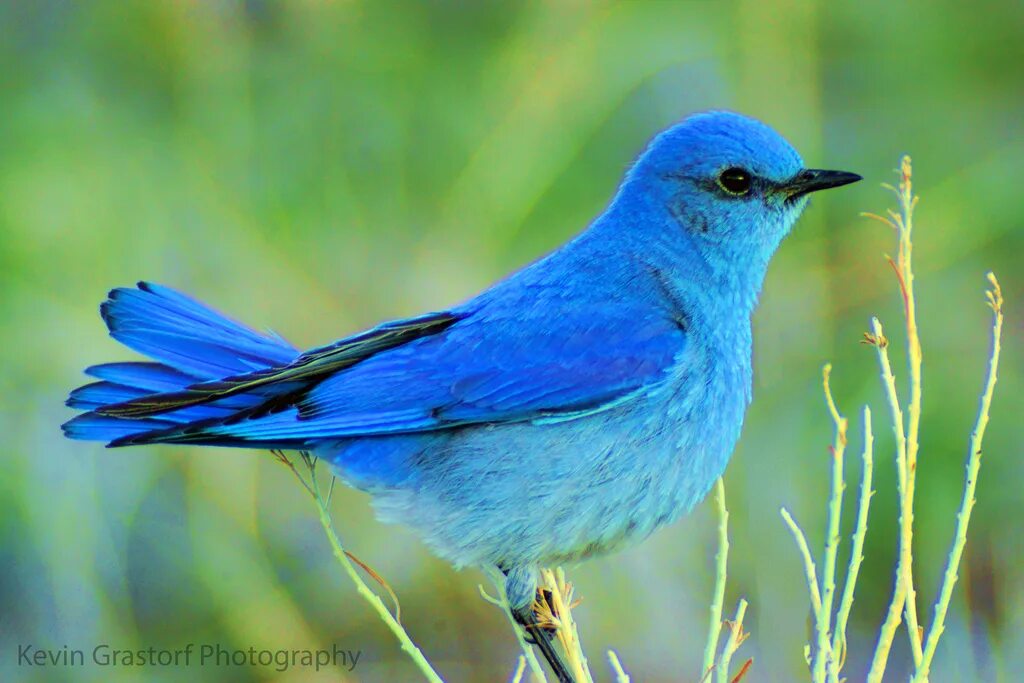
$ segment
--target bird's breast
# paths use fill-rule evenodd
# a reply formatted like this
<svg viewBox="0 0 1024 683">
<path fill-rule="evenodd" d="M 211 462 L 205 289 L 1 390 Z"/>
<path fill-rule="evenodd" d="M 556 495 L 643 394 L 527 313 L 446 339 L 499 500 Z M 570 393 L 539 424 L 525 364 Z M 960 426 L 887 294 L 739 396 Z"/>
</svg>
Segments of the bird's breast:
<svg viewBox="0 0 1024 683">
<path fill-rule="evenodd" d="M 553 499 L 547 524 L 553 542 L 549 562 L 562 562 L 611 551 L 642 539 L 691 510 L 704 497 L 722 473 L 735 446 L 749 399 L 750 375 L 749 353 L 723 354 L 712 346 L 691 345 L 681 354 L 667 381 L 642 399 L 580 422 L 562 433 L 572 441 L 571 447 L 549 450 L 546 459 L 558 471 L 573 472 L 566 479 L 574 483 L 561 498 Z"/>
</svg>

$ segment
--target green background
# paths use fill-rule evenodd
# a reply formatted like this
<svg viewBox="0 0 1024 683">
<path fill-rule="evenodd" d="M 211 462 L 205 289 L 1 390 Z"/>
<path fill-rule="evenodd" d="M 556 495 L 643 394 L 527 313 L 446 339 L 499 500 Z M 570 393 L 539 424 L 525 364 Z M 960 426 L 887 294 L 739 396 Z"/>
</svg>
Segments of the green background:
<svg viewBox="0 0 1024 683">
<path fill-rule="evenodd" d="M 301 346 L 323 343 L 381 320 L 448 306 L 565 241 L 603 208 L 629 162 L 653 134 L 693 111 L 724 106 L 762 118 L 791 140 L 811 166 L 859 171 L 867 181 L 817 198 L 773 262 L 755 320 L 755 399 L 726 479 L 733 539 L 727 608 L 746 595 L 751 636 L 737 656 L 756 658 L 748 681 L 798 680 L 809 621 L 801 564 L 777 510 L 786 504 L 821 548 L 832 428 L 820 392 L 820 366 L 833 361 L 835 398 L 852 420 L 848 494 L 858 490 L 861 404 L 870 403 L 876 415 L 876 495 L 851 635 L 850 680 L 860 680 L 888 599 L 895 546 L 893 441 L 873 351 L 858 342 L 873 313 L 887 324 L 901 386 L 905 376 L 899 298 L 882 253 L 895 251 L 892 233 L 857 212 L 885 210 L 900 153 L 913 154 L 919 194 L 915 255 L 925 374 L 915 550 L 922 619 L 927 623 L 959 502 L 964 462 L 989 344 L 984 273 L 1000 274 L 1008 303 L 1003 365 L 989 429 L 970 542 L 933 680 L 1014 680 L 1024 668 L 1024 435 L 1021 424 L 1024 172 L 1024 7 L 1021 3 L 763 2 L 672 3 L 76 2 L 0 3 L 0 319 L 3 329 L 0 418 L 5 454 L 0 486 L 0 669 L 5 680 L 339 679 L 340 672 L 262 668 L 32 669 L 17 666 L 16 644 L 173 648 L 194 641 L 273 649 L 339 646 L 364 652 L 351 681 L 416 681 L 415 671 L 333 562 L 309 500 L 288 472 L 263 453 L 162 447 L 106 451 L 100 445 L 64 441 L 57 426 L 73 414 L 61 404 L 87 364 L 133 357 L 108 338 L 95 309 L 107 289 L 144 278 L 181 288 L 259 328 L 272 327 Z M 595 671 L 607 678 L 602 652 L 613 646 L 637 681 L 695 681 L 703 648 L 714 550 L 714 520 L 708 504 L 639 547 L 570 570 L 583 601 L 576 613 Z M 517 653 L 502 615 L 478 596 L 476 571 L 455 573 L 403 529 L 376 523 L 365 495 L 339 489 L 333 505 L 342 541 L 388 580 L 401 598 L 404 622 L 432 661 L 450 680 L 506 680 Z M 902 632 L 892 655 L 892 680 L 903 680 L 909 653 Z"/>
</svg>

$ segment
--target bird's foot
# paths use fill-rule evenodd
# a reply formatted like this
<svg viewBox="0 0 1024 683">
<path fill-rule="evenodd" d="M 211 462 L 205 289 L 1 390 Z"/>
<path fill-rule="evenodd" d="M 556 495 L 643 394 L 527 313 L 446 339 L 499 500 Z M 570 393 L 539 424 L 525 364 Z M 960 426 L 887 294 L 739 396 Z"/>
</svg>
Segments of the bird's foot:
<svg viewBox="0 0 1024 683">
<path fill-rule="evenodd" d="M 538 599 L 534 604 L 526 608 L 513 610 L 513 615 L 517 623 L 523 628 L 525 641 L 529 644 L 537 647 L 557 677 L 559 683 L 576 683 L 576 680 L 564 663 L 555 645 L 557 623 L 553 620 L 557 618 L 551 593 L 545 589 L 538 589 Z"/>
</svg>

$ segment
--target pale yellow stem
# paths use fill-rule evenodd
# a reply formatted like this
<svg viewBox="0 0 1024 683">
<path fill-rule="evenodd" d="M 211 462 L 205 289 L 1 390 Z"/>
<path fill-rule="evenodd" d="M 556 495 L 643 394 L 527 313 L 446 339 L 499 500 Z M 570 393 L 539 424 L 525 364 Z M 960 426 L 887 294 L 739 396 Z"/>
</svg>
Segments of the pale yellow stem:
<svg viewBox="0 0 1024 683">
<path fill-rule="evenodd" d="M 966 543 L 968 527 L 975 502 L 975 493 L 982 455 L 982 444 L 989 417 L 990 407 L 996 382 L 1001 347 L 1000 343 L 1003 320 L 1002 306 L 1003 300 L 1000 287 L 994 275 L 989 273 L 988 277 L 994 288 L 988 294 L 989 303 L 993 310 L 992 347 L 985 384 L 974 429 L 970 438 L 965 483 L 961 505 L 958 513 L 954 539 L 949 555 L 935 610 L 934 618 L 929 631 L 922 658 L 913 677 L 913 683 L 921 683 L 927 681 L 931 664 L 941 637 L 953 590 L 958 578 L 957 574 Z"/>
<path fill-rule="evenodd" d="M 900 504 L 900 551 L 892 596 L 886 618 L 881 629 L 868 678 L 868 683 L 879 683 L 882 679 L 893 640 L 900 624 L 908 592 L 905 567 L 906 556 L 903 552 L 904 544 L 904 529 L 912 529 L 907 522 L 905 502 L 908 476 L 906 459 L 907 443 L 904 427 L 904 419 L 899 400 L 888 354 L 888 342 L 878 318 L 873 318 L 870 339 L 876 348 L 883 386 L 889 406 L 896 443 L 897 485 Z"/>
<path fill-rule="evenodd" d="M 612 650 L 608 650 L 607 653 L 610 665 L 615 676 L 616 683 L 630 683 L 630 677 L 625 671 L 616 653 Z"/>
<path fill-rule="evenodd" d="M 402 626 L 391 613 L 377 594 L 371 590 L 361 577 L 347 556 L 334 529 L 330 514 L 325 501 L 321 494 L 315 473 L 315 463 L 310 466 L 310 488 L 318 509 L 320 521 L 332 548 L 334 556 L 356 587 L 357 591 L 370 605 L 398 640 L 403 650 L 407 653 L 426 680 L 436 683 L 443 683 L 443 679 L 436 672 Z"/>
<path fill-rule="evenodd" d="M 743 621 L 748 604 L 745 599 L 740 599 L 734 620 L 729 624 L 730 630 L 730 634 L 724 648 L 717 672 L 716 683 L 729 683 L 729 672 L 732 657 L 740 645 L 746 637 L 743 631 Z"/>
<path fill-rule="evenodd" d="M 835 441 L 832 449 L 831 488 L 822 575 L 822 604 L 820 613 L 816 621 L 817 642 L 813 660 L 812 673 L 812 680 L 824 682 L 827 677 L 837 679 L 831 675 L 837 672 L 830 643 L 832 610 L 835 592 L 835 580 L 843 490 L 843 459 L 847 438 L 847 421 L 838 411 L 831 393 L 829 381 L 831 369 L 831 365 L 826 365 L 823 370 L 823 388 L 830 413 L 835 426 Z"/>
<path fill-rule="evenodd" d="M 904 156 L 901 162 L 901 178 L 897 192 L 902 220 L 898 221 L 900 244 L 898 267 L 901 273 L 905 303 L 905 314 L 910 385 L 910 400 L 908 406 L 906 461 L 906 481 L 901 508 L 900 566 L 905 584 L 907 625 L 914 662 L 919 665 L 922 657 L 921 637 L 917 614 L 916 594 L 913 579 L 912 542 L 913 515 L 922 395 L 921 375 L 922 353 L 918 332 L 912 263 L 912 248 L 913 210 L 916 203 L 912 190 L 912 172 L 910 156 Z"/>
<path fill-rule="evenodd" d="M 873 438 L 870 407 L 864 406 L 863 416 L 864 424 L 864 449 L 862 455 L 863 463 L 857 521 L 852 539 L 851 555 L 843 593 L 836 619 L 836 624 L 833 635 L 832 649 L 836 664 L 833 670 L 835 681 L 845 662 L 847 649 L 846 629 L 853 602 L 856 585 L 863 556 L 863 550 L 867 527 L 868 513 L 872 495 L 873 455 Z"/>
<path fill-rule="evenodd" d="M 520 655 L 517 660 L 517 666 L 509 683 L 521 683 L 526 669 L 526 659 L 524 655 Z"/>
<path fill-rule="evenodd" d="M 594 683 L 579 637 L 577 628 L 571 612 L 572 586 L 566 582 L 564 569 L 559 567 L 554 570 L 545 569 L 541 571 L 541 585 L 551 592 L 553 607 L 553 622 L 556 629 L 556 635 L 566 655 L 567 664 L 577 681 L 588 683 Z"/>
<path fill-rule="evenodd" d="M 729 515 L 726 505 L 724 483 L 720 477 L 715 484 L 715 505 L 719 520 L 718 529 L 718 552 L 716 556 L 716 577 L 712 603 L 710 609 L 708 633 L 704 654 L 703 665 L 701 676 L 705 678 L 714 666 L 717 647 L 721 632 L 724 597 L 727 575 L 727 563 L 729 550 L 728 527 L 728 519 Z"/>
<path fill-rule="evenodd" d="M 804 563 L 805 577 L 809 590 L 813 613 L 817 621 L 821 611 L 821 598 L 818 585 L 815 567 L 806 537 L 787 509 L 781 508 L 780 513 L 795 539 Z"/>
<path fill-rule="evenodd" d="M 787 509 L 783 508 L 779 511 L 789 528 L 796 542 L 804 563 L 805 579 L 808 586 L 814 621 L 816 626 L 822 622 L 822 601 L 819 589 L 814 562 L 805 535 Z M 831 648 L 826 638 L 825 645 L 825 650 L 819 649 L 815 656 L 831 657 Z M 814 679 L 816 683 L 822 683 L 823 679 Z M 814 660 L 808 659 L 808 663 L 813 665 Z"/>
</svg>

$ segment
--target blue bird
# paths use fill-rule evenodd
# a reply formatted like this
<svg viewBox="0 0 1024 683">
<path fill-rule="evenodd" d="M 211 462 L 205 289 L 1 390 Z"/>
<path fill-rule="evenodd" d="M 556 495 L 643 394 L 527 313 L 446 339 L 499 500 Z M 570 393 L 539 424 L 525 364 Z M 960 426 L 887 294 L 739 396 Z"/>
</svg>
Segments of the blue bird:
<svg viewBox="0 0 1024 683">
<path fill-rule="evenodd" d="M 85 371 L 99 381 L 72 391 L 67 405 L 85 411 L 62 426 L 68 438 L 107 441 L 110 447 L 161 443 L 312 451 L 349 484 L 372 494 L 381 519 L 411 525 L 434 551 L 458 566 L 498 567 L 505 575 L 507 596 L 518 621 L 530 627 L 539 568 L 579 560 L 643 539 L 694 507 L 722 473 L 738 439 L 751 394 L 751 318 L 771 256 L 806 206 L 809 193 L 854 182 L 861 176 L 846 172 L 805 169 L 798 153 L 770 127 L 734 112 L 711 112 L 693 115 L 655 137 L 627 173 L 610 205 L 587 229 L 557 250 L 452 309 L 389 323 L 302 353 L 279 337 L 258 333 L 167 287 L 147 283 L 113 290 L 100 310 L 113 338 L 155 361 L 103 364 Z M 549 636 L 535 628 L 530 634 L 551 661 Z"/>
</svg>

